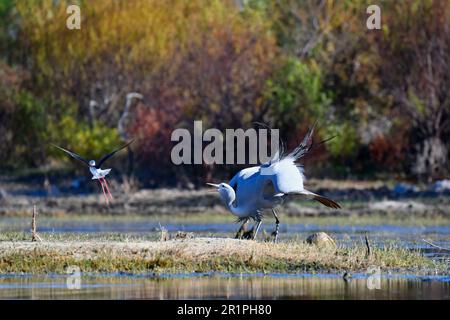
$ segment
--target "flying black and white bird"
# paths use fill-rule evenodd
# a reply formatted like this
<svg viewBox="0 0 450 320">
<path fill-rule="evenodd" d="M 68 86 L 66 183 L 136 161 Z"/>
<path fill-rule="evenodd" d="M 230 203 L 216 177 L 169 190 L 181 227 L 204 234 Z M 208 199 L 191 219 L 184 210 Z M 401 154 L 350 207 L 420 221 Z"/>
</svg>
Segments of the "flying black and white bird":
<svg viewBox="0 0 450 320">
<path fill-rule="evenodd" d="M 113 199 L 106 180 L 105 177 L 109 174 L 111 170 L 110 168 L 106 169 L 101 169 L 101 167 L 105 162 L 107 160 L 113 156 L 119 151 L 129 146 L 134 140 L 131 141 L 119 148 L 103 156 L 97 163 L 94 159 L 89 161 L 77 154 L 71 151 L 53 144 L 52 145 L 57 148 L 63 151 L 73 158 L 83 163 L 88 166 L 90 171 L 92 175 L 92 180 L 98 180 L 102 188 L 103 193 L 105 197 L 107 205 L 111 199 L 111 202 Z"/>
<path fill-rule="evenodd" d="M 303 183 L 305 179 L 303 166 L 295 162 L 304 156 L 314 147 L 326 141 L 323 141 L 315 146 L 312 142 L 312 137 L 315 126 L 314 124 L 309 130 L 301 143 L 290 153 L 284 154 L 283 150 L 277 151 L 271 160 L 259 166 L 249 167 L 238 172 L 231 180 L 229 184 L 225 183 L 216 184 L 212 183 L 206 183 L 218 191 L 222 200 L 231 213 L 236 216 L 238 221 L 243 223 L 236 236 L 237 238 L 242 233 L 247 222 L 251 219 L 255 221 L 255 225 L 253 229 L 253 239 L 255 239 L 262 221 L 263 212 L 270 210 L 275 218 L 276 224 L 276 228 L 274 234 L 276 242 L 279 230 L 279 219 L 274 208 L 283 203 L 287 197 L 296 197 L 315 200 L 328 207 L 336 209 L 340 208 L 339 204 L 332 200 L 320 195 L 314 193 L 305 189 Z"/>
</svg>

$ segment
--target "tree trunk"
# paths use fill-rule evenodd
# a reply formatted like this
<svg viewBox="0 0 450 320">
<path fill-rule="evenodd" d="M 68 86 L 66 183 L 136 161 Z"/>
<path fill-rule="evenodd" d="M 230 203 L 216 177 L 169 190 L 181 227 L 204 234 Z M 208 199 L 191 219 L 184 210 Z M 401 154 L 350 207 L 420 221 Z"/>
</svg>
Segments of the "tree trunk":
<svg viewBox="0 0 450 320">
<path fill-rule="evenodd" d="M 414 170 L 418 176 L 420 180 L 425 180 L 429 182 L 433 179 L 440 178 L 448 171 L 447 164 L 448 166 L 448 150 L 444 142 L 441 138 L 434 136 L 425 139 L 422 144 L 419 148 L 416 159 Z"/>
</svg>

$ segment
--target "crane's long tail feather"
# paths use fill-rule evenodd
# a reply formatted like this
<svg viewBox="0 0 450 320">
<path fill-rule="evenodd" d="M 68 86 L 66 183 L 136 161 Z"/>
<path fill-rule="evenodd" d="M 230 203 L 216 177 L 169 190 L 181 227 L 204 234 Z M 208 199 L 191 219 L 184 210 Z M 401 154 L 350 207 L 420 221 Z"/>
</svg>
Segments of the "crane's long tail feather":
<svg viewBox="0 0 450 320">
<path fill-rule="evenodd" d="M 336 202 L 335 201 L 323 196 L 314 193 L 307 190 L 304 190 L 300 192 L 291 192 L 287 194 L 290 195 L 300 195 L 310 199 L 312 199 L 321 203 L 326 206 L 334 209 L 338 209 L 342 207 Z"/>
<path fill-rule="evenodd" d="M 334 201 L 330 199 L 319 195 L 315 195 L 314 197 L 313 195 L 313 199 L 321 203 L 326 206 L 334 209 L 338 209 L 341 208 L 339 204 Z"/>
</svg>

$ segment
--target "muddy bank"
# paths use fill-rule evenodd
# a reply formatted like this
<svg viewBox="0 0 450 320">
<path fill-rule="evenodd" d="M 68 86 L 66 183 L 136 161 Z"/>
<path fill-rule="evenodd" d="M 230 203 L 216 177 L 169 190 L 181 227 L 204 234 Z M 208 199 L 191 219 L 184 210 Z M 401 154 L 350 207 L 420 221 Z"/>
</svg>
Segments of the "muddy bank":
<svg viewBox="0 0 450 320">
<path fill-rule="evenodd" d="M 33 203 L 37 205 L 41 214 L 54 216 L 65 215 L 96 215 L 100 214 L 117 215 L 142 215 L 146 216 L 161 215 L 220 214 L 228 214 L 217 194 L 208 193 L 204 190 L 192 191 L 169 189 L 158 189 L 156 190 L 141 190 L 135 193 L 121 194 L 113 191 L 114 200 L 108 207 L 104 202 L 103 196 L 96 194 L 73 196 L 54 196 L 38 197 L 18 195 L 14 196 L 8 195 L 3 197 L 0 201 L 0 215 L 30 215 Z M 279 208 L 280 213 L 286 216 L 310 217 L 323 216 L 358 216 L 376 214 L 386 215 L 427 217 L 440 216 L 450 218 L 450 206 L 447 198 L 425 199 L 374 199 L 358 201 L 351 201 L 333 197 L 341 203 L 342 209 L 338 210 L 332 210 L 312 201 L 301 201 L 294 199 L 286 201 L 284 205 Z M 321 193 L 328 195 L 327 191 Z"/>
</svg>

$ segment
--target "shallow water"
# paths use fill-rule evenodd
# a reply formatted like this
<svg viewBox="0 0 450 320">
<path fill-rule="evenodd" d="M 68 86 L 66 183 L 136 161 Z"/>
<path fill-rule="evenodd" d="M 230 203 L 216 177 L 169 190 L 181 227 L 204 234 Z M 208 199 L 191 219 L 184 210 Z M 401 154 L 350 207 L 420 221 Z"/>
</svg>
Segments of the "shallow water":
<svg viewBox="0 0 450 320">
<path fill-rule="evenodd" d="M 267 276 L 217 274 L 204 276 L 188 275 L 167 277 L 116 275 L 106 275 L 97 276 L 82 276 L 78 285 L 70 278 L 58 275 L 40 276 L 18 275 L 0 276 L 0 299 L 450 299 L 450 277 L 420 277 L 400 275 L 382 275 L 379 284 L 363 275 L 355 275 L 350 281 L 344 281 L 340 275 L 326 274 L 279 275 L 275 274 Z"/>
<path fill-rule="evenodd" d="M 39 231 L 60 233 L 69 232 L 107 232 L 130 233 L 146 233 L 157 230 L 162 226 L 166 228 L 169 232 L 179 231 L 209 233 L 234 233 L 239 226 L 231 221 L 219 223 L 215 222 L 202 223 L 194 222 L 181 222 L 173 223 L 166 221 L 160 221 L 139 219 L 99 220 L 90 220 L 47 218 L 41 218 L 39 221 Z M 290 223 L 290 224 L 280 224 L 280 233 L 289 235 L 322 231 L 339 235 L 355 235 L 367 233 L 372 234 L 388 234 L 403 238 L 414 237 L 418 235 L 446 235 L 450 234 L 450 225 L 429 225 L 425 226 L 384 224 L 364 225 L 318 224 L 311 224 Z M 29 231 L 30 218 L 7 217 L 0 217 L 0 232 L 7 231 Z M 261 225 L 261 230 L 273 231 L 274 227 L 274 223 L 268 220 Z"/>
</svg>

